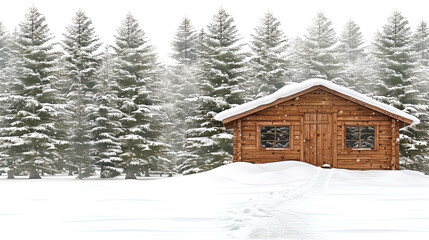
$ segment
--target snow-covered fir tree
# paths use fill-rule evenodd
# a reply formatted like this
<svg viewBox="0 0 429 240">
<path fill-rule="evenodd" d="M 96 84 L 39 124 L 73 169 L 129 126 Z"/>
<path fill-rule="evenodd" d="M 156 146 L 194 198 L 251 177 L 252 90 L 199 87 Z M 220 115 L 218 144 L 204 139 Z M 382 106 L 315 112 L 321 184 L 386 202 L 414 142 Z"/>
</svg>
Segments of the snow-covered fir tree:
<svg viewBox="0 0 429 240">
<path fill-rule="evenodd" d="M 6 96 L 7 92 L 6 87 L 7 89 L 7 82 L 9 82 L 6 72 L 6 68 L 10 54 L 10 47 L 9 36 L 2 22 L 0 22 L 0 102 Z M 0 124 L 1 122 L 1 116 L 4 116 L 2 108 L 3 109 L 5 104 L 1 104 L 0 109 Z"/>
<path fill-rule="evenodd" d="M 119 28 L 115 37 L 115 45 L 114 47 L 117 57 L 115 64 L 115 77 L 118 84 L 118 106 L 123 115 L 120 120 L 122 127 L 120 138 L 122 142 L 122 166 L 125 170 L 127 179 L 136 178 L 135 174 L 144 169 L 146 175 L 148 175 L 149 168 L 155 170 L 169 166 L 168 159 L 164 158 L 162 152 L 165 148 L 165 144 L 158 141 L 158 137 L 161 130 L 159 114 L 159 106 L 161 102 L 154 92 L 159 83 L 160 75 L 157 61 L 152 45 L 150 45 L 144 33 L 135 17 L 128 13 Z"/>
<path fill-rule="evenodd" d="M 338 77 L 338 73 L 341 68 L 340 62 L 339 62 L 336 49 L 337 39 L 335 31 L 330 20 L 320 11 L 313 20 L 311 25 L 309 26 L 302 42 L 303 46 L 301 47 L 302 51 L 300 53 L 302 59 L 300 68 L 302 68 L 301 72 L 303 75 L 299 78 L 302 80 L 310 78 L 321 78 L 335 81 L 337 83 L 342 84 L 340 79 L 333 80 Z"/>
<path fill-rule="evenodd" d="M 122 131 L 120 120 L 122 116 L 122 112 L 117 107 L 117 93 L 118 87 L 114 77 L 114 73 L 113 69 L 114 65 L 113 56 L 109 51 L 109 47 L 106 47 L 106 51 L 103 53 L 101 68 L 98 70 L 96 82 L 94 88 L 95 93 L 94 97 L 95 105 L 93 109 L 94 126 L 91 131 L 92 139 L 94 139 L 95 155 L 96 165 L 100 166 L 100 174 L 102 178 L 107 178 L 114 177 L 121 174 L 122 170 L 119 166 L 122 160 L 120 156 L 122 152 L 121 146 L 121 142 L 118 137 Z"/>
<path fill-rule="evenodd" d="M 64 53 L 62 57 L 63 73 L 62 83 L 67 99 L 67 113 L 65 123 L 68 132 L 66 141 L 70 144 L 66 150 L 66 156 L 67 164 L 70 174 L 74 169 L 78 170 L 78 179 L 89 176 L 93 171 L 94 160 L 92 154 L 92 150 L 91 125 L 95 117 L 90 115 L 95 114 L 94 107 L 93 95 L 95 91 L 94 87 L 96 79 L 96 73 L 99 63 L 99 57 L 97 52 L 100 46 L 99 39 L 96 34 L 91 20 L 84 12 L 79 10 L 74 17 L 71 24 L 67 28 L 62 45 Z"/>
<path fill-rule="evenodd" d="M 0 125 L 1 123 L 1 117 L 4 116 L 4 110 L 6 103 L 2 104 L 3 100 L 4 102 L 6 97 L 8 93 L 7 92 L 8 84 L 9 80 L 7 76 L 7 70 L 6 68 L 8 64 L 8 60 L 10 56 L 10 47 L 9 36 L 7 33 L 6 29 L 2 23 L 1 21 L 0 24 Z"/>
<path fill-rule="evenodd" d="M 200 59 L 208 49 L 207 48 L 206 40 L 207 36 L 206 32 L 204 28 L 201 28 L 197 35 L 196 46 L 197 59 L 201 62 Z"/>
<path fill-rule="evenodd" d="M 420 81 L 417 83 L 417 88 L 420 93 L 420 97 L 423 101 L 420 103 L 429 106 L 429 29 L 425 21 L 421 21 L 417 27 L 414 33 L 412 40 L 412 49 L 415 53 L 417 58 L 418 63 L 415 71 Z"/>
<path fill-rule="evenodd" d="M 189 18 L 185 17 L 181 22 L 177 30 L 172 43 L 173 53 L 172 57 L 182 65 L 189 65 L 195 63 L 197 56 L 197 35 L 193 27 Z"/>
<path fill-rule="evenodd" d="M 368 86 L 376 74 L 371 64 L 373 63 L 373 59 L 365 53 L 364 44 L 365 42 L 359 26 L 353 20 L 349 20 L 345 25 L 340 35 L 339 42 L 337 49 L 339 59 L 343 66 L 339 76 L 344 80 L 344 85 L 359 92 L 368 94 L 372 91 Z"/>
<path fill-rule="evenodd" d="M 243 103 L 243 90 L 239 88 L 243 84 L 245 77 L 245 56 L 242 52 L 242 46 L 239 42 L 240 39 L 233 19 L 222 7 L 213 18 L 212 22 L 208 25 L 206 34 L 201 35 L 199 39 L 205 41 L 202 43 L 198 43 L 199 49 L 199 70 L 198 77 L 199 97 L 193 99 L 198 103 L 197 109 L 198 113 L 190 118 L 185 144 L 185 149 L 189 157 L 178 169 L 186 175 L 187 174 L 209 170 L 232 161 L 232 135 L 226 131 L 221 122 L 214 120 L 214 115 L 219 112 L 239 104 Z"/>
<path fill-rule="evenodd" d="M 416 91 L 410 91 L 413 89 L 412 85 L 413 69 L 415 65 L 413 62 L 413 53 L 411 50 L 411 31 L 407 21 L 400 12 L 396 11 L 388 18 L 388 23 L 383 26 L 382 30 L 378 32 L 374 42 L 373 51 L 374 56 L 378 59 L 379 64 L 378 66 L 379 80 L 377 88 L 379 96 L 383 96 L 384 101 L 396 107 L 404 109 L 403 104 L 406 104 L 415 100 Z"/>
<path fill-rule="evenodd" d="M 8 44 L 7 48 L 8 55 L 5 67 L 0 70 L 0 139 L 0 153 L 1 157 L 0 164 L 0 171 L 7 172 L 8 174 L 8 178 L 14 178 L 15 171 L 13 170 L 14 166 L 14 155 L 10 156 L 7 154 L 12 153 L 8 148 L 11 139 L 4 135 L 6 135 L 5 127 L 7 129 L 10 123 L 8 120 L 16 111 L 16 109 L 13 109 L 11 104 L 13 103 L 12 93 L 13 83 L 17 83 L 18 72 L 20 71 L 17 66 L 20 60 L 18 57 L 17 44 L 13 44 L 18 40 L 18 34 L 16 30 L 9 35 L 7 44 Z"/>
<path fill-rule="evenodd" d="M 419 81 L 415 82 L 415 87 L 418 91 L 418 117 L 421 122 L 416 128 L 418 132 L 416 132 L 416 138 L 420 139 L 419 146 L 419 152 L 421 152 L 421 156 L 416 156 L 421 166 L 421 170 L 428 174 L 429 174 L 429 30 L 426 21 L 421 21 L 417 27 L 412 38 L 412 49 L 416 55 L 418 64 L 415 69 L 416 76 Z"/>
<path fill-rule="evenodd" d="M 10 54 L 10 49 L 9 36 L 6 29 L 3 24 L 4 23 L 0 22 L 0 71 L 5 68 Z"/>
<path fill-rule="evenodd" d="M 413 38 L 413 42 L 412 47 L 413 51 L 415 51 L 417 55 L 417 58 L 423 66 L 429 66 L 429 29 L 427 25 L 427 22 L 423 21 L 421 21 L 418 25 L 414 33 Z"/>
<path fill-rule="evenodd" d="M 339 43 L 338 47 L 340 59 L 349 63 L 353 63 L 364 55 L 364 50 L 363 46 L 364 42 L 363 36 L 359 26 L 353 21 L 349 20 L 345 25 L 339 39 Z"/>
<path fill-rule="evenodd" d="M 184 18 L 181 22 L 174 37 L 172 44 L 173 53 L 172 57 L 178 63 L 168 67 L 164 76 L 164 81 L 163 88 L 165 99 L 164 109 L 167 113 L 168 121 L 165 121 L 163 135 L 166 143 L 172 147 L 172 153 L 170 158 L 177 164 L 181 164 L 186 158 L 186 154 L 183 150 L 183 145 L 184 139 L 187 129 L 186 120 L 191 116 L 195 115 L 195 102 L 187 100 L 196 97 L 199 89 L 196 87 L 197 43 L 198 36 L 191 22 L 188 18 Z"/>
<path fill-rule="evenodd" d="M 259 25 L 255 29 L 255 33 L 251 35 L 252 37 L 250 44 L 250 47 L 252 51 L 252 56 L 250 60 L 251 74 L 251 79 L 249 82 L 253 91 L 251 99 L 259 98 L 270 94 L 276 91 L 285 85 L 289 83 L 288 64 L 288 60 L 286 52 L 288 46 L 287 40 L 283 32 L 280 28 L 281 24 L 279 20 L 274 17 L 272 13 L 267 12 L 264 16 Z"/>
<path fill-rule="evenodd" d="M 29 178 L 40 178 L 40 172 L 55 173 L 54 165 L 59 158 L 56 149 L 58 130 L 56 124 L 59 113 L 56 104 L 58 100 L 57 91 L 54 86 L 57 79 L 54 70 L 56 55 L 53 50 L 52 37 L 47 26 L 45 18 L 35 7 L 31 7 L 25 16 L 25 20 L 20 23 L 12 53 L 15 57 L 14 67 L 16 75 L 7 77 L 13 78 L 10 88 L 11 93 L 8 104 L 8 111 L 5 117 L 6 126 L 1 131 L 2 138 L 7 142 L 2 144 L 7 150 L 12 171 L 26 171 L 30 173 Z"/>
<path fill-rule="evenodd" d="M 5 148 L 1 147 L 3 146 L 2 142 L 1 131 L 6 125 L 3 118 L 6 114 L 8 104 L 7 100 L 9 93 L 8 89 L 8 85 L 10 79 L 7 77 L 6 68 L 8 61 L 10 52 L 8 35 L 4 25 L 0 21 L 0 174 L 4 172 L 8 172 L 9 168 L 8 156 Z"/>
<path fill-rule="evenodd" d="M 184 143 L 187 131 L 188 131 L 190 119 L 198 113 L 197 108 L 198 104 L 195 100 L 198 95 L 197 80 L 196 74 L 198 68 L 194 65 L 178 65 L 167 70 L 165 79 L 169 81 L 163 85 L 165 92 L 165 99 L 167 103 L 165 107 L 166 112 L 168 112 L 167 116 L 169 119 L 164 126 L 163 136 L 167 138 L 165 142 L 171 146 L 176 155 L 171 158 L 175 161 L 176 165 L 181 165 L 184 161 L 188 159 L 188 153 L 184 148 Z"/>
<path fill-rule="evenodd" d="M 425 113 L 421 103 L 422 99 L 419 99 L 419 91 L 416 87 L 423 80 L 418 78 L 418 74 L 416 74 L 416 67 L 415 54 L 412 50 L 412 36 L 408 21 L 400 12 L 394 11 L 380 32 L 378 32 L 374 45 L 373 55 L 378 59 L 378 76 L 377 89 L 379 94 L 378 99 L 405 111 L 419 118 Z M 427 165 L 428 132 L 420 124 L 416 126 L 411 126 L 401 130 L 401 156 L 400 160 L 402 165 L 408 168 L 419 170 L 423 170 Z"/>
<path fill-rule="evenodd" d="M 296 37 L 289 40 L 288 54 L 290 60 L 289 65 L 290 69 L 291 79 L 298 82 L 306 79 L 303 78 L 308 74 L 304 71 L 307 71 L 301 67 L 305 65 L 305 61 L 303 57 L 304 47 L 304 40 L 302 36 L 296 36 Z"/>
</svg>

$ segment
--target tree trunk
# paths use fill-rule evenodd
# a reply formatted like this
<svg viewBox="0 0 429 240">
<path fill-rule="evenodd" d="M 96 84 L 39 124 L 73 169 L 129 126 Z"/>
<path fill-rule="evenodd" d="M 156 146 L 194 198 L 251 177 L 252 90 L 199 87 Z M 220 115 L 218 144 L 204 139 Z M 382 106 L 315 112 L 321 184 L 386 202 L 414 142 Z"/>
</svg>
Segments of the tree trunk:
<svg viewBox="0 0 429 240">
<path fill-rule="evenodd" d="M 9 170 L 7 173 L 8 176 L 7 179 L 15 179 L 14 174 L 14 170 Z"/>
<path fill-rule="evenodd" d="M 71 166 L 68 171 L 68 176 L 73 176 L 73 172 Z"/>
<path fill-rule="evenodd" d="M 125 179 L 137 179 L 134 173 L 134 170 L 131 168 L 127 168 L 126 173 Z"/>
<path fill-rule="evenodd" d="M 144 168 L 145 177 L 150 177 L 149 172 L 149 165 L 145 165 Z"/>
<path fill-rule="evenodd" d="M 39 173 L 36 168 L 31 168 L 30 172 L 29 179 L 41 179 L 41 175 L 40 177 Z"/>
<path fill-rule="evenodd" d="M 82 179 L 82 165 L 83 164 L 79 163 L 78 171 L 78 175 L 77 179 Z"/>
</svg>

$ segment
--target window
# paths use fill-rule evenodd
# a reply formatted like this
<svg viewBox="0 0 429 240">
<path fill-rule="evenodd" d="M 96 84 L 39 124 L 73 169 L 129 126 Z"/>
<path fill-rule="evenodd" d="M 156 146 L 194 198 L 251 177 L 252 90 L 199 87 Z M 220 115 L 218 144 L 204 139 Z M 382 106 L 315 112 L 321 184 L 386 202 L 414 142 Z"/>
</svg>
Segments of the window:
<svg viewBox="0 0 429 240">
<path fill-rule="evenodd" d="M 356 126 L 348 126 L 350 127 L 346 127 L 346 147 L 349 148 L 369 148 L 373 149 L 374 148 L 375 140 L 375 135 L 374 126 L 366 126 L 362 127 Z"/>
<path fill-rule="evenodd" d="M 260 142 L 260 147 L 263 148 L 289 148 L 290 146 L 289 135 L 289 126 L 261 126 L 260 131 L 261 129 Z"/>
</svg>

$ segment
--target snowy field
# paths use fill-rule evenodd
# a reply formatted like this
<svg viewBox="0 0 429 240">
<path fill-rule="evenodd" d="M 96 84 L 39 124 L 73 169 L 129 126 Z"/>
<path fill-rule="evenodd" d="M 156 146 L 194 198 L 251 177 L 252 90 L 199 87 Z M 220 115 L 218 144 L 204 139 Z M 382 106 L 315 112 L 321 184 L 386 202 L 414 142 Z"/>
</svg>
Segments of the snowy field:
<svg viewBox="0 0 429 240">
<path fill-rule="evenodd" d="M 429 239 L 429 177 L 413 171 L 352 171 L 337 169 L 323 169 L 299 162 L 281 162 L 261 165 L 234 163 L 205 173 L 182 177 L 167 178 L 159 180 L 128 180 L 118 179 L 110 180 L 90 179 L 81 181 L 65 176 L 46 176 L 41 180 L 16 179 L 7 181 L 5 176 L 0 176 L 0 187 L 2 196 L 0 202 L 0 235 L 12 239 L 25 239 L 32 236 L 36 239 L 180 239 L 365 239 Z"/>
</svg>

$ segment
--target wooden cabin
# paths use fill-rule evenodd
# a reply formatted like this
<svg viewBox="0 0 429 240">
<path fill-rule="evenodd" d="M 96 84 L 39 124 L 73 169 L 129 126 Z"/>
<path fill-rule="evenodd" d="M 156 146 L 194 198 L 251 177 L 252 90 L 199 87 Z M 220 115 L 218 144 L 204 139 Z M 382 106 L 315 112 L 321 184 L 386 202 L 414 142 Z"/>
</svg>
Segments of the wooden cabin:
<svg viewBox="0 0 429 240">
<path fill-rule="evenodd" d="M 324 165 L 329 167 L 361 170 L 378 169 L 399 169 L 399 129 L 411 124 L 416 124 L 420 121 L 411 115 L 352 90 L 321 79 L 311 79 L 303 82 L 288 85 L 268 96 L 240 105 L 217 114 L 215 118 L 223 122 L 227 129 L 233 129 L 233 162 L 239 162 L 264 163 L 290 160 L 301 161 L 318 166 Z"/>
</svg>

